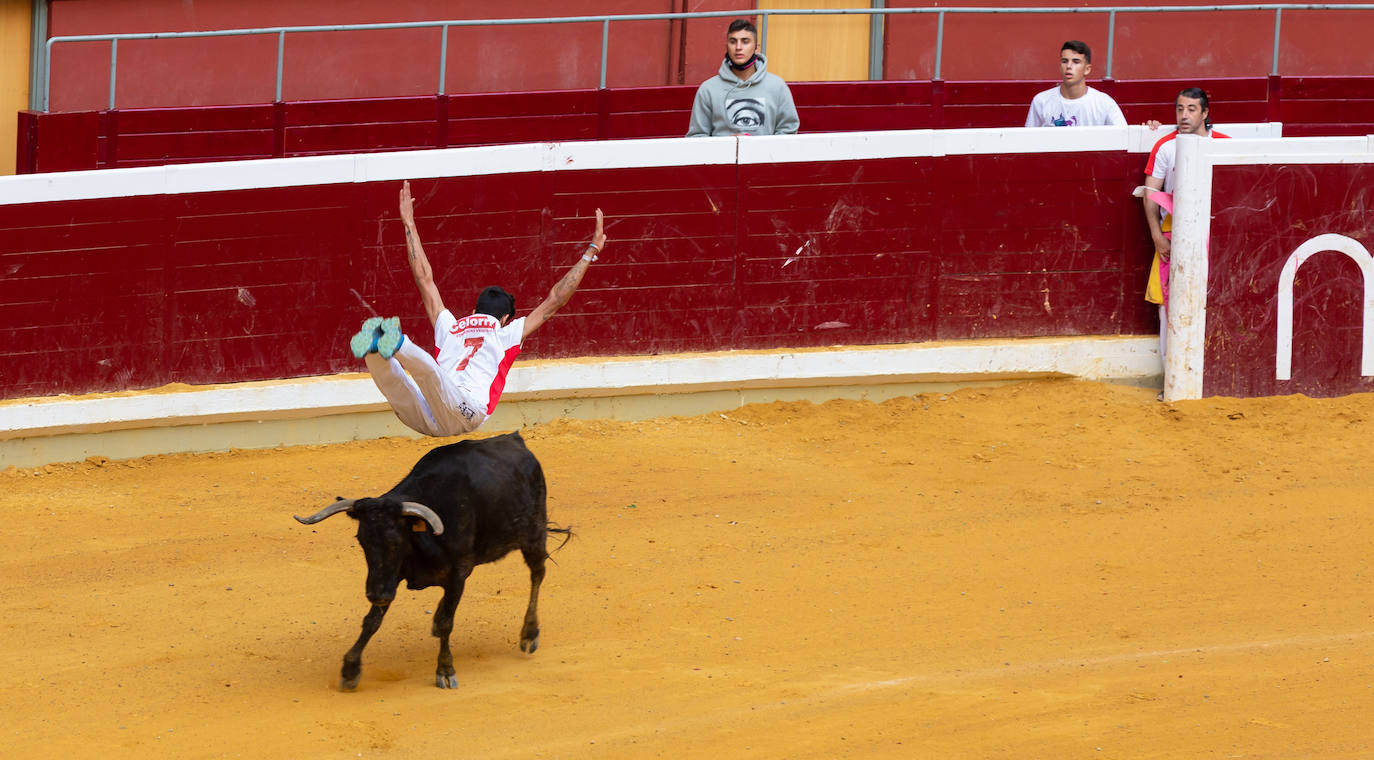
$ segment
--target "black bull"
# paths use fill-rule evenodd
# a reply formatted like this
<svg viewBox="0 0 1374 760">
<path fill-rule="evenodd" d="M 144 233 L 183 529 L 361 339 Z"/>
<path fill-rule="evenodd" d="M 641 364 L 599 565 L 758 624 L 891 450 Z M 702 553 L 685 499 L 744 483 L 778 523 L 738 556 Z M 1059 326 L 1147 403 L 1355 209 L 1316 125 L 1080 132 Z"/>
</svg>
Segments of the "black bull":
<svg viewBox="0 0 1374 760">
<path fill-rule="evenodd" d="M 378 629 L 402 579 L 411 590 L 440 585 L 445 591 L 433 618 L 432 634 L 441 640 L 435 684 L 444 689 L 458 686 L 449 644 L 454 618 L 466 580 L 476 565 L 495 561 L 519 548 L 530 571 L 531 589 L 520 637 L 520 650 L 533 653 L 539 646 L 537 601 L 548 555 L 546 542 L 549 531 L 571 536 L 571 531 L 550 526 L 546 514 L 546 486 L 542 469 L 517 432 L 481 440 L 468 440 L 435 448 L 421 458 L 406 477 L 387 492 L 375 498 L 341 499 L 310 517 L 295 517 L 302 524 L 314 524 L 343 511 L 358 522 L 357 538 L 368 564 L 365 592 L 372 606 L 363 621 L 361 635 L 343 658 L 341 689 L 354 690 L 361 674 L 361 652 Z"/>
</svg>

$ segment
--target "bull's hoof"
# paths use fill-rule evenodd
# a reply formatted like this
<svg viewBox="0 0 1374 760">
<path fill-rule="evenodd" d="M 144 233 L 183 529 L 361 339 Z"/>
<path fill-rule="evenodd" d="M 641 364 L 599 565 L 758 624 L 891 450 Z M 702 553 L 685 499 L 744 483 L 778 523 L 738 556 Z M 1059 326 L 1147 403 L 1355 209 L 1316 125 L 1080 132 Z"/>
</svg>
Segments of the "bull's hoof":
<svg viewBox="0 0 1374 760">
<path fill-rule="evenodd" d="M 538 649 L 539 643 L 539 636 L 537 634 L 531 638 L 522 638 L 519 646 L 522 652 L 533 654 Z"/>
<path fill-rule="evenodd" d="M 459 685 L 455 674 L 450 674 L 436 673 L 436 687 L 443 689 L 456 689 Z"/>
<path fill-rule="evenodd" d="M 361 674 L 361 660 L 354 661 L 346 655 L 341 669 L 340 691 L 350 692 L 355 690 L 359 682 Z"/>
</svg>

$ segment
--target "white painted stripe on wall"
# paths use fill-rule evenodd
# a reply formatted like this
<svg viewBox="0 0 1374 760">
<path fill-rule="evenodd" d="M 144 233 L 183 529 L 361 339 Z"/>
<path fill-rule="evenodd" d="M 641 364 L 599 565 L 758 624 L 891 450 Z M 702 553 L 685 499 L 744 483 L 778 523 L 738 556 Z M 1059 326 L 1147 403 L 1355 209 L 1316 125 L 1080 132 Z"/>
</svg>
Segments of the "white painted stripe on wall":
<svg viewBox="0 0 1374 760">
<path fill-rule="evenodd" d="M 737 159 L 737 139 L 729 137 L 713 138 L 680 138 L 551 143 L 547 144 L 552 160 L 548 168 L 552 170 L 593 170 L 680 166 L 735 164 Z"/>
<path fill-rule="evenodd" d="M 291 187 L 351 183 L 356 175 L 356 155 L 317 156 L 288 159 L 261 159 L 241 161 L 168 165 L 162 168 L 166 175 L 166 192 L 172 194 L 255 189 L 263 187 Z"/>
<path fill-rule="evenodd" d="M 1306 164 L 1310 165 L 1333 164 L 1355 164 L 1374 163 L 1374 154 L 1295 152 L 1290 151 L 1278 152 L 1260 152 L 1256 151 L 1213 157 L 1210 161 L 1211 166 L 1224 165 Z"/>
<path fill-rule="evenodd" d="M 691 393 L 724 389 L 775 388 L 922 382 L 949 382 L 1063 376 L 1094 380 L 1144 378 L 1160 375 L 1161 367 L 1153 336 L 986 340 L 809 350 L 791 350 L 542 361 L 515 364 L 501 401 Z M 367 375 L 349 375 L 217 386 L 171 393 L 151 392 L 124 395 L 22 400 L 0 403 L 0 440 L 113 430 L 270 419 L 289 419 L 386 410 L 388 405 Z"/>
<path fill-rule="evenodd" d="M 586 170 L 703 165 L 841 161 L 925 156 L 1147 150 L 1154 142 L 1138 136 L 1150 130 L 1134 127 L 963 129 L 802 134 L 793 136 L 688 138 L 547 143 L 186 164 L 0 177 L 0 205 L 106 198 L 396 180 L 560 170 Z M 1238 137 L 1247 127 L 1268 134 L 1282 125 L 1234 125 L 1221 128 Z M 1346 138 L 1300 138 L 1304 140 L 1341 140 Z M 1313 148 L 1330 153 L 1334 148 Z"/>
<path fill-rule="evenodd" d="M 0 178 L 0 204 L 4 205 L 86 199 L 152 195 L 167 193 L 167 167 L 143 167 L 137 168 L 4 176 Z"/>
<path fill-rule="evenodd" d="M 1216 146 L 1209 146 L 1207 153 L 1212 164 L 1229 163 L 1282 163 L 1285 161 L 1262 160 L 1257 162 L 1254 158 L 1272 156 L 1287 158 L 1318 157 L 1328 155 L 1348 156 L 1352 158 L 1370 155 L 1368 138 L 1363 136 L 1350 137 L 1317 137 L 1257 139 L 1241 141 L 1218 140 Z"/>
<path fill-rule="evenodd" d="M 788 135 L 731 138 L 739 143 L 739 164 L 761 164 L 807 162 L 830 160 L 863 160 L 931 156 L 939 155 L 942 147 L 936 139 L 934 130 L 898 130 L 854 133 L 808 133 Z"/>
<path fill-rule="evenodd" d="M 355 173 L 350 181 L 363 182 L 445 177 L 475 176 L 543 171 L 547 164 L 547 145 L 542 143 L 402 152 L 371 153 L 357 155 Z"/>
<path fill-rule="evenodd" d="M 1105 151 L 1126 151 L 1128 146 L 1127 132 L 1134 127 L 1124 127 L 1023 128 L 994 128 L 939 130 L 935 133 L 940 143 L 940 155 L 968 155 Z"/>
</svg>

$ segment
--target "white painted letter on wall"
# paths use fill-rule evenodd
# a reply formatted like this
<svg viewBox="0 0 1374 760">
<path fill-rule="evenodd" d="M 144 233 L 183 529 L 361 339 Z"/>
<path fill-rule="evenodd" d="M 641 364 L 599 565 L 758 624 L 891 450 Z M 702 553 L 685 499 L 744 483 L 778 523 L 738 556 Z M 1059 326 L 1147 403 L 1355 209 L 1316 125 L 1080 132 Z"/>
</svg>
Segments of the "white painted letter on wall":
<svg viewBox="0 0 1374 760">
<path fill-rule="evenodd" d="M 1277 316 L 1276 380 L 1291 380 L 1293 315 L 1293 288 L 1297 269 L 1312 255 L 1326 251 L 1343 252 L 1360 267 L 1363 280 L 1363 315 L 1361 377 L 1374 376 L 1374 351 L 1370 348 L 1374 340 L 1374 286 L 1374 259 L 1361 243 L 1345 235 L 1327 233 L 1312 238 L 1301 245 L 1289 256 L 1282 269 L 1278 285 Z"/>
</svg>

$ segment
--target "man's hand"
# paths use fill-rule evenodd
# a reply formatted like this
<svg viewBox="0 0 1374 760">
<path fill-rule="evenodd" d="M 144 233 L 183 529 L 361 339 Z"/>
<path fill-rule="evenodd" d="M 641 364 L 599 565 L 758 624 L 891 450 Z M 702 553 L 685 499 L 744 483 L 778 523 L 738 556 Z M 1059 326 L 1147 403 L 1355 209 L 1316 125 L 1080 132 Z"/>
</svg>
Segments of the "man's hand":
<svg viewBox="0 0 1374 760">
<path fill-rule="evenodd" d="M 1170 239 L 1162 234 L 1152 235 L 1156 251 L 1163 262 L 1168 262 L 1170 258 L 1171 247 L 1171 243 Z"/>
<path fill-rule="evenodd" d="M 604 220 L 602 210 L 598 207 L 595 212 L 596 218 L 596 224 L 592 242 L 597 248 L 599 252 L 605 249 L 606 237 L 604 233 Z"/>
<path fill-rule="evenodd" d="M 603 251 L 606 244 L 606 236 L 604 232 L 604 217 L 601 209 L 596 208 L 596 224 L 592 240 L 587 249 L 550 291 L 548 295 L 524 320 L 523 337 L 527 337 L 557 312 L 561 307 L 567 303 L 580 284 L 592 261 Z"/>
<path fill-rule="evenodd" d="M 1157 120 L 1151 119 L 1144 122 L 1142 126 L 1148 127 L 1151 131 L 1156 130 L 1160 127 L 1162 123 Z"/>
<path fill-rule="evenodd" d="M 413 201 L 408 180 L 405 180 L 399 196 L 399 210 L 402 222 L 409 228 L 414 225 Z"/>
</svg>

